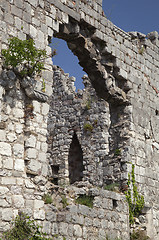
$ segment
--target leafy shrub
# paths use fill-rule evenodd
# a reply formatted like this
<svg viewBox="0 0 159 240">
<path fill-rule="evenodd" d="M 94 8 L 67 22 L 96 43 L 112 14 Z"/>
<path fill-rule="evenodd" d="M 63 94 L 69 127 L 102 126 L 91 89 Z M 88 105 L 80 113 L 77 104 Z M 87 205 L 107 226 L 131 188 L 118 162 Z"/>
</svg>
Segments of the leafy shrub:
<svg viewBox="0 0 159 240">
<path fill-rule="evenodd" d="M 61 197 L 61 201 L 63 205 L 63 208 L 66 208 L 68 205 L 67 199 L 65 195 L 62 195 Z"/>
<path fill-rule="evenodd" d="M 8 231 L 4 233 L 2 239 L 7 240 L 28 240 L 26 239 L 33 240 L 51 240 L 51 238 L 47 238 L 45 233 L 42 233 L 41 231 L 41 227 L 38 225 L 37 224 L 35 220 L 31 220 L 30 217 L 29 217 L 23 213 L 20 213 L 15 219 L 12 223 L 12 227 Z"/>
<path fill-rule="evenodd" d="M 9 45 L 8 49 L 2 49 L 2 54 L 4 62 L 4 66 L 9 67 L 10 67 L 15 71 L 22 77 L 27 76 L 32 76 L 36 73 L 40 73 L 44 66 L 43 60 L 46 58 L 46 51 L 44 50 L 40 50 L 35 47 L 35 43 L 33 39 L 25 40 L 21 40 L 16 37 L 13 37 L 8 40 L 9 44 Z"/>
<path fill-rule="evenodd" d="M 52 196 L 49 194 L 44 194 L 43 199 L 43 201 L 47 204 L 51 204 L 53 201 Z"/>
<path fill-rule="evenodd" d="M 79 204 L 87 206 L 91 208 L 93 208 L 93 203 L 94 197 L 93 196 L 81 195 L 74 201 L 78 204 Z"/>
<path fill-rule="evenodd" d="M 86 131 L 92 132 L 93 131 L 93 127 L 92 124 L 88 123 L 85 123 L 83 129 L 84 127 L 85 132 Z"/>
<path fill-rule="evenodd" d="M 110 191 L 117 191 L 118 193 L 119 189 L 119 184 L 117 183 L 112 183 L 103 187 L 105 188 L 103 189 Z"/>
<path fill-rule="evenodd" d="M 131 240 L 146 240 L 150 239 L 146 234 L 145 232 L 141 230 L 136 230 L 138 231 L 133 231 L 133 232 L 130 237 Z"/>
</svg>

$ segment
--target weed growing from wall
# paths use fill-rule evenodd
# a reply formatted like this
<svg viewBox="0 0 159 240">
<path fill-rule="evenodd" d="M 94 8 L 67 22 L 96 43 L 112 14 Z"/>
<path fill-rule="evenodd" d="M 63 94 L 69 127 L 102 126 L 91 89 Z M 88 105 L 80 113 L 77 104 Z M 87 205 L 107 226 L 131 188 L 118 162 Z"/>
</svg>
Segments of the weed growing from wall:
<svg viewBox="0 0 159 240">
<path fill-rule="evenodd" d="M 93 208 L 93 203 L 94 197 L 92 196 L 82 195 L 78 197 L 75 201 L 78 205 L 79 204 L 87 206 L 91 208 Z"/>
<path fill-rule="evenodd" d="M 4 65 L 5 67 L 9 67 L 15 72 L 21 76 L 21 77 L 30 76 L 30 77 L 37 73 L 40 73 L 43 68 L 44 70 L 44 63 L 43 61 L 46 57 L 46 51 L 44 50 L 40 50 L 35 47 L 35 43 L 33 39 L 25 40 L 21 40 L 16 37 L 13 37 L 8 40 L 9 44 L 8 49 L 2 49 L 2 56 L 4 61 Z"/>
<path fill-rule="evenodd" d="M 23 213 L 20 213 L 15 219 L 12 223 L 12 227 L 6 232 L 3 235 L 2 240 L 22 240 L 26 239 L 35 240 L 51 240 L 51 238 L 47 238 L 45 233 L 42 233 L 41 228 L 36 222 L 35 220 L 31 220 L 30 217 L 29 217 Z"/>
<path fill-rule="evenodd" d="M 142 210 L 144 206 L 144 196 L 143 196 L 140 194 L 138 192 L 135 179 L 134 168 L 135 168 L 134 164 L 132 164 L 132 168 L 131 175 L 129 172 L 128 177 L 128 191 L 125 192 L 127 203 L 128 201 L 129 209 L 129 221 L 130 225 L 134 223 L 134 217 L 138 217 L 140 215 Z"/>
</svg>

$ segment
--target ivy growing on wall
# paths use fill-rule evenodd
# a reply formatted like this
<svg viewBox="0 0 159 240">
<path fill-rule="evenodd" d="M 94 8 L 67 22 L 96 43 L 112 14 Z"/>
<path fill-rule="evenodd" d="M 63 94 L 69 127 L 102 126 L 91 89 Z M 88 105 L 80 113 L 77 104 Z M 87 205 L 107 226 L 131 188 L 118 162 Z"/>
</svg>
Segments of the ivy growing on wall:
<svg viewBox="0 0 159 240">
<path fill-rule="evenodd" d="M 143 196 L 138 192 L 135 179 L 134 169 L 135 167 L 133 163 L 132 165 L 132 169 L 131 173 L 128 174 L 128 189 L 125 193 L 127 202 L 128 202 L 129 208 L 129 221 L 130 225 L 134 223 L 134 217 L 138 217 L 141 213 L 142 210 L 144 206 L 144 196 Z"/>
</svg>

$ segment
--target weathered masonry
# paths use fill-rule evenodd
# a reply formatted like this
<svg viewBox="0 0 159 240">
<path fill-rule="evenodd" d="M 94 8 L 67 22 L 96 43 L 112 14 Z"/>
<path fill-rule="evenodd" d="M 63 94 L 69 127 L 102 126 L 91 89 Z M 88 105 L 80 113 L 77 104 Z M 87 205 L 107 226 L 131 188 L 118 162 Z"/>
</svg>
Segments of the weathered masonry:
<svg viewBox="0 0 159 240">
<path fill-rule="evenodd" d="M 0 50 L 7 48 L 9 38 L 15 36 L 21 39 L 33 38 L 37 48 L 46 49 L 48 54 L 52 54 L 49 44 L 54 36 L 65 40 L 72 51 L 79 59 L 79 63 L 87 74 L 83 78 L 85 89 L 76 92 L 74 85 L 75 79 L 67 74 L 59 67 L 53 66 L 51 58 L 45 60 L 45 69 L 40 76 L 34 79 L 28 78 L 21 80 L 13 71 L 4 69 L 0 59 L 0 206 L 0 232 L 7 230 L 13 217 L 17 215 L 19 210 L 24 211 L 29 215 L 40 221 L 49 236 L 57 235 L 57 239 L 104 239 L 108 233 L 113 237 L 118 237 L 129 240 L 128 208 L 123 194 L 116 193 L 103 190 L 103 186 L 116 181 L 122 185 L 127 181 L 127 176 L 131 169 L 131 163 L 135 164 L 135 175 L 139 190 L 144 195 L 145 201 L 145 222 L 147 234 L 154 240 L 159 239 L 159 165 L 159 133 L 158 129 L 159 117 L 158 99 L 159 95 L 159 37 L 157 32 L 149 33 L 146 37 L 143 33 L 134 32 L 126 33 L 114 25 L 104 16 L 102 8 L 102 0 L 1 0 L 0 5 Z M 75 205 L 74 199 L 81 195 L 91 195 L 94 200 L 92 209 L 82 205 Z M 48 193 L 52 193 L 56 206 L 44 204 L 43 196 Z M 61 194 L 68 197 L 68 206 L 63 208 Z M 45 92 L 41 91 L 45 80 Z"/>
</svg>

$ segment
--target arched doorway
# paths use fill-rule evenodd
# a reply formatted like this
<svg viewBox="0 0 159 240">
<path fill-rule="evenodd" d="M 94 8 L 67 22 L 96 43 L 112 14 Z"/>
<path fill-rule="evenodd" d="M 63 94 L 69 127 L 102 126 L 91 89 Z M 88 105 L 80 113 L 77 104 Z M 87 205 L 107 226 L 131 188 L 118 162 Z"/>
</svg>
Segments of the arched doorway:
<svg viewBox="0 0 159 240">
<path fill-rule="evenodd" d="M 84 168 L 83 163 L 83 153 L 80 144 L 78 140 L 77 135 L 75 132 L 72 139 L 72 143 L 70 145 L 68 160 L 69 168 L 69 178 L 70 184 L 72 184 L 77 181 L 81 181 L 83 177 L 83 172 Z"/>
</svg>

